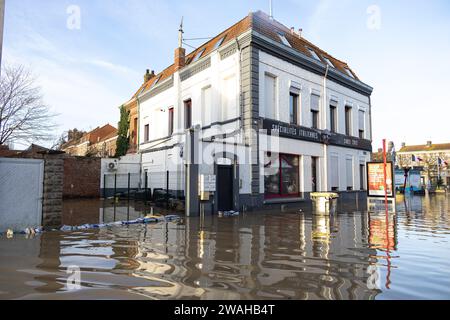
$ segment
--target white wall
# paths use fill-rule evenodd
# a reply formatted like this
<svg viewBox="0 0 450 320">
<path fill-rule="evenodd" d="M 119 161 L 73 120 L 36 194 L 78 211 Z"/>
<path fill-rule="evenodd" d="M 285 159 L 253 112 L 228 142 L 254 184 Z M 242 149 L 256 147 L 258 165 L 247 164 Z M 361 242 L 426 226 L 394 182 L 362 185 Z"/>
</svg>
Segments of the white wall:
<svg viewBox="0 0 450 320">
<path fill-rule="evenodd" d="M 351 106 L 353 123 L 352 130 L 352 135 L 357 137 L 359 132 L 358 114 L 358 110 L 365 110 L 365 138 L 370 140 L 369 98 L 343 86 L 328 80 L 327 85 L 326 114 L 324 113 L 323 102 L 323 77 L 301 68 L 290 63 L 261 51 L 260 52 L 260 73 L 259 82 L 260 89 L 266 88 L 265 79 L 265 75 L 269 74 L 277 77 L 277 82 L 278 94 L 276 94 L 277 102 L 274 108 L 275 120 L 289 123 L 289 94 L 291 86 L 301 86 L 300 97 L 300 125 L 308 127 L 312 126 L 310 113 L 311 97 L 313 93 L 321 97 L 321 106 L 320 113 L 321 119 L 320 123 L 323 124 L 326 117 L 326 128 L 322 125 L 320 129 L 331 129 L 329 110 L 329 106 L 332 99 L 338 102 L 337 119 L 337 132 L 345 135 L 345 106 Z M 260 90 L 260 116 L 265 117 L 270 116 L 271 112 L 266 111 L 266 97 L 264 90 Z"/>
</svg>

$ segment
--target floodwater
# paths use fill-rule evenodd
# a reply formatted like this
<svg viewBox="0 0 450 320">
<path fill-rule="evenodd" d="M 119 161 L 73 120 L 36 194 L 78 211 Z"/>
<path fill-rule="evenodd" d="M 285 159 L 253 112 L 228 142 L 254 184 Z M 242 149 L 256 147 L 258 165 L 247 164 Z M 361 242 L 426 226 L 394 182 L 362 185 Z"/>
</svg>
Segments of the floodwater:
<svg viewBox="0 0 450 320">
<path fill-rule="evenodd" d="M 309 213 L 245 213 L 238 217 L 217 218 L 213 217 L 184 219 L 180 221 L 148 225 L 140 225 L 74 232 L 47 232 L 31 238 L 17 234 L 11 239 L 0 236 L 0 299 L 314 299 L 450 299 L 450 197 L 438 195 L 429 197 L 398 198 L 397 214 L 390 214 L 387 222 L 385 213 L 368 213 L 359 208 L 339 210 L 338 214 L 331 216 L 316 216 Z M 64 224 L 79 224 L 135 218 L 147 212 L 148 208 L 123 205 L 105 207 L 98 201 L 65 202 Z M 80 287 L 73 281 L 76 268 L 80 269 Z"/>
</svg>

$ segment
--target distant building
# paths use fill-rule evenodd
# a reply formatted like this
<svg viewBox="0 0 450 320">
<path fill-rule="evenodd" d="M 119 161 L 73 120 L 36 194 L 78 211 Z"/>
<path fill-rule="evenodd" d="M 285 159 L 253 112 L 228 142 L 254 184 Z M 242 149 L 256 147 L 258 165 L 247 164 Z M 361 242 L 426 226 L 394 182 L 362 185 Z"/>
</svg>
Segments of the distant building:
<svg viewBox="0 0 450 320">
<path fill-rule="evenodd" d="M 416 145 L 408 146 L 403 143 L 401 149 L 397 152 L 396 163 L 399 168 L 420 168 L 423 182 L 427 185 L 436 186 L 438 183 L 438 178 L 440 176 L 444 185 L 450 186 L 450 169 L 449 165 L 450 161 L 450 143 L 438 144 L 434 144 L 430 141 L 423 145 Z"/>
<path fill-rule="evenodd" d="M 80 139 L 68 141 L 67 143 L 63 145 L 61 149 L 68 154 L 74 156 L 107 157 L 114 157 L 116 151 L 117 129 L 108 124 L 102 127 L 99 127 L 83 135 Z"/>
</svg>

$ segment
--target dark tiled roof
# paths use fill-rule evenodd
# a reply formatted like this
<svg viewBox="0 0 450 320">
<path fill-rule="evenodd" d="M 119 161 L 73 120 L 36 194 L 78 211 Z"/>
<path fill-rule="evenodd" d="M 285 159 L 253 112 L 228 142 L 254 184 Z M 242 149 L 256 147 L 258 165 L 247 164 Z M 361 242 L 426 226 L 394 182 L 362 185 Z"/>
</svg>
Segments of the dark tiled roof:
<svg viewBox="0 0 450 320">
<path fill-rule="evenodd" d="M 186 66 L 192 63 L 193 58 L 200 52 L 204 50 L 201 57 L 205 57 L 210 53 L 215 50 L 217 42 L 224 38 L 220 47 L 231 41 L 248 30 L 252 29 L 261 34 L 279 43 L 284 44 L 278 34 L 283 34 L 288 41 L 292 48 L 312 58 L 313 58 L 308 48 L 314 50 L 324 64 L 328 63 L 323 58 L 329 59 L 336 68 L 338 70 L 347 75 L 348 70 L 357 80 L 358 78 L 345 62 L 337 59 L 305 39 L 295 34 L 291 33 L 291 29 L 287 27 L 275 20 L 269 18 L 269 16 L 261 11 L 251 13 L 239 22 L 227 29 L 209 41 L 199 47 L 186 56 Z M 132 100 L 145 91 L 151 89 L 155 81 L 161 82 L 172 76 L 175 72 L 175 67 L 172 65 L 142 85 L 137 92 L 133 95 Z"/>
</svg>

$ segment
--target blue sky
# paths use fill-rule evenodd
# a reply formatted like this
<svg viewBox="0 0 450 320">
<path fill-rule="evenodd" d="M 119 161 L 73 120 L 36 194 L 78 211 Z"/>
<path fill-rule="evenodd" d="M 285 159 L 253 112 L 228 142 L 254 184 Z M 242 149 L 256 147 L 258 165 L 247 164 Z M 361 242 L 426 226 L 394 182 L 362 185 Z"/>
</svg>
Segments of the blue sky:
<svg viewBox="0 0 450 320">
<path fill-rule="evenodd" d="M 129 99 L 142 82 L 145 69 L 153 69 L 159 72 L 173 62 L 173 51 L 177 44 L 177 32 L 180 19 L 184 16 L 186 38 L 214 36 L 252 11 L 259 10 L 268 11 L 269 0 L 186 1 L 138 0 L 6 0 L 4 51 L 3 63 L 22 64 L 30 68 L 39 79 L 46 101 L 59 115 L 57 120 L 60 132 L 75 127 L 88 130 L 108 122 L 116 126 L 118 119 L 118 106 Z M 374 150 L 380 147 L 383 138 L 395 141 L 397 145 L 403 143 L 450 142 L 449 110 L 450 106 L 450 40 L 450 2 L 446 0 L 423 1 L 405 0 L 283 0 L 274 0 L 274 17 L 285 25 L 303 28 L 305 37 L 334 56 L 347 62 L 363 81 L 374 87 L 373 97 Z M 77 5 L 81 10 L 81 29 L 73 30 L 67 29 L 67 7 Z M 369 28 L 367 24 L 369 17 L 368 8 L 374 5 L 380 10 L 379 28 Z M 202 42 L 191 42 L 193 46 Z"/>
</svg>

